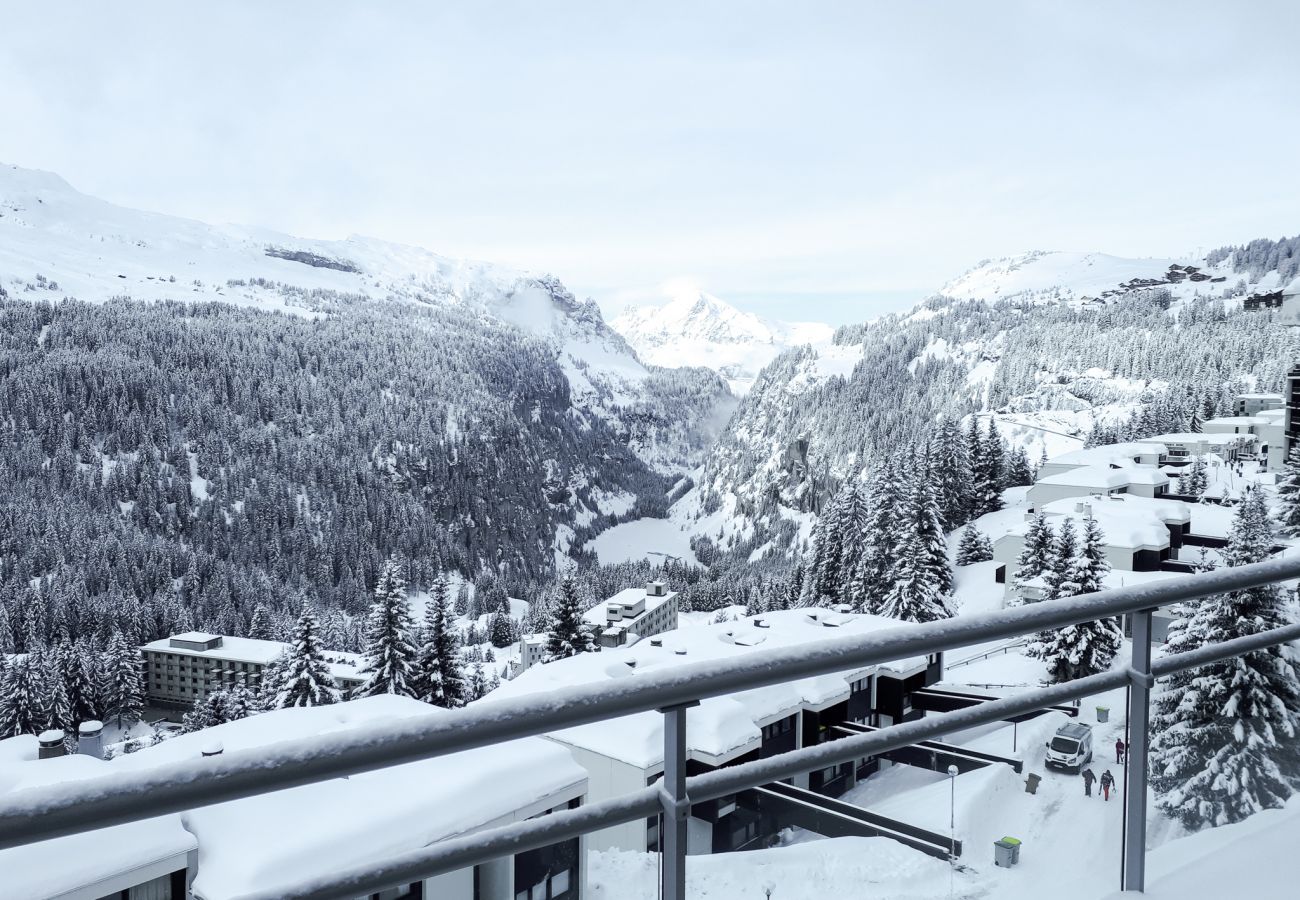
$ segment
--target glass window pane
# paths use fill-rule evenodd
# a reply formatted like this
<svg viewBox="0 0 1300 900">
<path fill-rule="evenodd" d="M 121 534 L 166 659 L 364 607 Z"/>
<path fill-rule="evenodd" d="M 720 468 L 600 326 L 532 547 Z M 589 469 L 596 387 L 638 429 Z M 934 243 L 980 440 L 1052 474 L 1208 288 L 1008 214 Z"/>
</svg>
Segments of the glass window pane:
<svg viewBox="0 0 1300 900">
<path fill-rule="evenodd" d="M 551 894 L 553 898 L 558 896 L 569 890 L 571 875 L 570 870 L 565 870 L 554 875 L 551 880 Z"/>
</svg>

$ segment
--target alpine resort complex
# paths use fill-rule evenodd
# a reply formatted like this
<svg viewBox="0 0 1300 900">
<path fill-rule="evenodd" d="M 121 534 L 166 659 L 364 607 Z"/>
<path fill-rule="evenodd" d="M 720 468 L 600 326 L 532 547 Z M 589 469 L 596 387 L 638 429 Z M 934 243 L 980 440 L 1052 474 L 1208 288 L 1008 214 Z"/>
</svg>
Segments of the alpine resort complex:
<svg viewBox="0 0 1300 900">
<path fill-rule="evenodd" d="M 0 688 L 0 900 L 1122 900 L 1290 900 L 1300 893 L 1300 256 L 1300 103 L 1300 8 L 1287 3 L 849 3 L 384 3 L 146 3 L 9 6 L 0 22 Z"/>
</svg>

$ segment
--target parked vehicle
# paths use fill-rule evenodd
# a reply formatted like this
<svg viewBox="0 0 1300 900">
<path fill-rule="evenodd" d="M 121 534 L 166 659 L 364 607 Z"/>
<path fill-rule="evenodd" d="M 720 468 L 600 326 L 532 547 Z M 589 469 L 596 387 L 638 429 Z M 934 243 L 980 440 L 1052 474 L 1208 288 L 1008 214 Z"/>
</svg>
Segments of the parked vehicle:
<svg viewBox="0 0 1300 900">
<path fill-rule="evenodd" d="M 1092 727 L 1088 724 L 1072 722 L 1061 727 L 1046 745 L 1045 766 L 1063 769 L 1080 769 L 1093 759 Z"/>
</svg>

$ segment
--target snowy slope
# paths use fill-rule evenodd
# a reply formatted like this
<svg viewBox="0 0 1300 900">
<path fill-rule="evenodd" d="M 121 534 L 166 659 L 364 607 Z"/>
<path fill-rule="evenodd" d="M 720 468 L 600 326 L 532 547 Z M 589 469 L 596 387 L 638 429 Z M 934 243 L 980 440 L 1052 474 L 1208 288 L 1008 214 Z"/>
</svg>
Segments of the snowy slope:
<svg viewBox="0 0 1300 900">
<path fill-rule="evenodd" d="M 834 330 L 828 325 L 810 322 L 790 323 L 769 320 L 741 310 L 710 294 L 691 288 L 679 291 L 664 305 L 631 308 L 611 321 L 611 327 L 625 337 L 645 362 L 667 367 L 702 366 L 718 371 L 737 395 L 747 393 L 759 371 L 787 348 L 803 344 L 826 344 L 831 338 Z"/>
<path fill-rule="evenodd" d="M 254 227 L 218 226 L 170 216 L 126 209 L 80 193 L 56 174 L 0 165 L 0 289 L 17 298 L 101 302 L 117 295 L 137 300 L 215 301 L 311 316 L 341 311 L 358 302 L 370 301 L 452 306 L 548 340 L 570 384 L 574 406 L 611 422 L 620 423 L 622 411 L 646 402 L 657 388 L 646 383 L 653 375 L 622 338 L 605 323 L 594 301 L 578 302 L 555 277 L 528 273 L 493 264 L 439 256 L 427 250 L 358 236 L 340 240 L 306 239 Z M 673 468 L 682 455 L 676 449 L 636 447 L 656 468 Z M 701 411 L 703 421 L 714 418 L 712 409 Z"/>
<path fill-rule="evenodd" d="M 1176 300 L 1191 297 L 1198 289 L 1204 294 L 1208 285 L 1223 285 L 1233 273 L 1223 260 L 1216 266 L 1209 266 L 1204 258 L 1127 258 L 1094 252 L 1033 251 L 1021 255 L 984 261 L 942 287 L 938 293 L 954 299 L 990 301 L 1010 299 L 1033 303 L 1106 299 L 1133 290 L 1158 287 L 1168 289 Z"/>
</svg>

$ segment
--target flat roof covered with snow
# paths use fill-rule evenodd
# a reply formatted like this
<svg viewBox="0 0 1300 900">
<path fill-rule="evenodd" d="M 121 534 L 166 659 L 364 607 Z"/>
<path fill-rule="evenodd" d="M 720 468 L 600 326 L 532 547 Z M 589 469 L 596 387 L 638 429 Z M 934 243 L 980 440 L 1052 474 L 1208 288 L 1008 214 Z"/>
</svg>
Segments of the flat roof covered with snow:
<svg viewBox="0 0 1300 900">
<path fill-rule="evenodd" d="M 527 738 L 192 810 L 183 815 L 185 824 L 199 839 L 199 864 L 193 892 L 204 900 L 221 900 L 253 892 L 289 891 L 299 876 L 338 870 L 409 851 L 501 821 L 532 815 L 585 792 L 587 774 L 564 747 L 541 738 Z M 328 743 L 331 735 L 353 733 L 378 723 L 416 717 L 440 717 L 450 713 L 406 697 L 383 695 L 318 707 L 276 710 L 177 737 L 109 762 L 109 769 L 141 769 L 182 760 L 200 761 L 202 747 L 219 740 L 226 752 L 252 749 L 291 739 L 312 737 Z"/>
<path fill-rule="evenodd" d="M 658 647 L 645 640 L 631 647 L 589 653 L 531 668 L 493 692 L 492 699 L 517 697 L 577 685 L 590 685 L 703 661 L 735 659 L 755 648 L 769 649 L 816 642 L 838 634 L 911 627 L 907 623 L 871 615 L 835 613 L 824 609 L 801 609 L 771 612 L 738 620 L 690 627 L 657 635 Z M 818 708 L 849 696 L 851 680 L 878 669 L 903 674 L 925 668 L 925 656 L 888 664 L 798 680 L 705 700 L 687 712 L 688 753 L 699 760 L 716 764 L 760 745 L 761 727 L 805 707 Z M 663 764 L 662 714 L 642 713 L 609 721 L 551 733 L 557 740 L 647 769 Z"/>
<path fill-rule="evenodd" d="M 1083 487 L 1105 489 L 1112 489 L 1126 486 L 1131 482 L 1127 474 L 1128 470 L 1109 468 L 1098 466 L 1081 466 L 1065 472 L 1040 479 L 1037 484 Z"/>
<path fill-rule="evenodd" d="M 1191 522 L 1191 513 L 1186 504 L 1176 501 L 1122 495 L 1083 501 L 1073 498 L 1054 501 L 1043 505 L 1043 511 L 1049 518 L 1049 522 L 1061 517 L 1069 517 L 1075 521 L 1076 528 L 1081 529 L 1084 522 L 1089 516 L 1095 519 L 1103 534 L 1103 543 L 1108 546 L 1135 549 L 1160 549 L 1168 546 L 1170 542 L 1169 524 L 1179 525 Z M 1008 532 L 1023 537 L 1029 526 L 1026 522 Z"/>
<path fill-rule="evenodd" d="M 1204 443 L 1223 446 L 1240 442 L 1248 439 L 1249 435 L 1188 432 L 1189 433 L 1173 433 L 1155 436 L 1148 439 L 1139 439 L 1139 443 L 1154 444 L 1172 444 Z"/>
<path fill-rule="evenodd" d="M 647 594 L 644 588 L 629 588 L 621 591 L 605 600 L 598 603 L 584 613 L 583 618 L 588 624 L 606 625 L 606 608 L 612 605 L 631 606 L 644 599 L 644 610 L 631 619 L 623 621 L 631 621 L 656 609 L 676 596 L 676 592 L 667 591 L 662 595 Z"/>
<path fill-rule="evenodd" d="M 1136 465 L 1134 457 L 1160 452 L 1160 448 L 1154 446 L 1149 442 L 1138 443 L 1128 442 L 1096 446 L 1070 451 L 1050 458 L 1047 464 L 1055 466 L 1069 465 L 1078 466 L 1115 466 L 1119 467 Z"/>
<path fill-rule="evenodd" d="M 178 869 L 184 866 L 184 857 L 197 846 L 196 837 L 183 827 L 180 815 L 165 815 L 150 819 L 0 850 L 0 896 L 16 898 L 56 897 L 95 887 L 102 896 L 113 881 L 173 859 Z M 48 785 L 72 783 L 112 775 L 113 764 L 82 754 L 38 760 L 38 739 L 30 734 L 0 740 L 0 803 L 5 803 L 10 794 Z M 113 895 L 131 885 L 115 885 Z"/>
</svg>

